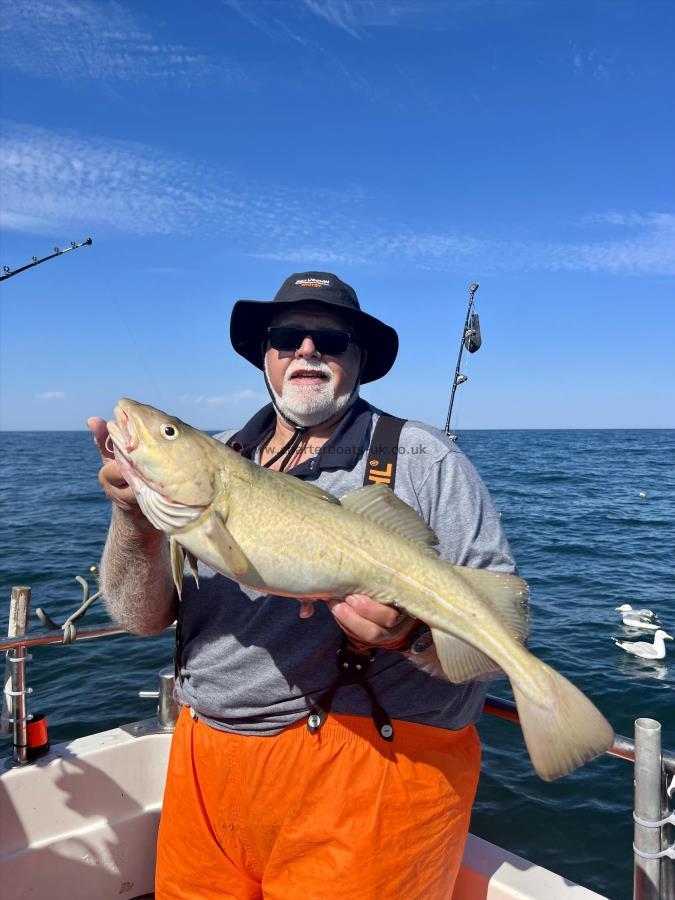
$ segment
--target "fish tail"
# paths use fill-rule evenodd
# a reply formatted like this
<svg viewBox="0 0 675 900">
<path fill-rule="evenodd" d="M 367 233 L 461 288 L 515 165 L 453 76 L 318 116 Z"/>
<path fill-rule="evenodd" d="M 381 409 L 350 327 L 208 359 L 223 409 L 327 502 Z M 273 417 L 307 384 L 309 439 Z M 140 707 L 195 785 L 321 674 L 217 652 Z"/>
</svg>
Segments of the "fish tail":
<svg viewBox="0 0 675 900">
<path fill-rule="evenodd" d="M 534 769 L 543 780 L 552 781 L 567 774 L 606 751 L 614 742 L 614 731 L 610 724 L 589 699 L 568 680 L 541 661 L 537 668 L 537 694 L 541 694 L 539 702 L 535 701 L 521 685 L 511 683 L 525 740 Z"/>
</svg>

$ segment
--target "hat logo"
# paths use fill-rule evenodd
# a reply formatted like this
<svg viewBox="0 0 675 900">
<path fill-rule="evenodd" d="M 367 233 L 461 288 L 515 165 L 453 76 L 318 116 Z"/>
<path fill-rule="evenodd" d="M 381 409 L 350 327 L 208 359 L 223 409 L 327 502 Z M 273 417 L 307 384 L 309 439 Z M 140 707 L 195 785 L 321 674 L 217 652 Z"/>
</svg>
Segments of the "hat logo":
<svg viewBox="0 0 675 900">
<path fill-rule="evenodd" d="M 328 279 L 308 278 L 306 279 L 299 279 L 295 281 L 295 285 L 306 287 L 321 287 L 330 285 L 330 281 Z"/>
</svg>

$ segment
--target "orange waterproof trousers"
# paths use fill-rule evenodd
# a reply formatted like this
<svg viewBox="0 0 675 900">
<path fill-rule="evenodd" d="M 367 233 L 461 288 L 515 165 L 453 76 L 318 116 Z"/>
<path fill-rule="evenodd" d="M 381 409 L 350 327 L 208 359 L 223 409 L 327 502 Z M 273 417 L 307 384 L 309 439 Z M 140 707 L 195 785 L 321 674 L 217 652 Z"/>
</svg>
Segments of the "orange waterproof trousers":
<svg viewBox="0 0 675 900">
<path fill-rule="evenodd" d="M 480 743 L 474 726 L 454 731 L 395 721 L 393 742 L 383 741 L 370 718 L 330 715 L 317 735 L 308 733 L 304 720 L 275 736 L 258 737 L 227 734 L 195 719 L 184 707 L 174 733 L 159 834 L 156 880 L 156 900 L 214 900 L 218 898 L 292 900 L 450 900 L 461 859 L 479 774 Z"/>
</svg>

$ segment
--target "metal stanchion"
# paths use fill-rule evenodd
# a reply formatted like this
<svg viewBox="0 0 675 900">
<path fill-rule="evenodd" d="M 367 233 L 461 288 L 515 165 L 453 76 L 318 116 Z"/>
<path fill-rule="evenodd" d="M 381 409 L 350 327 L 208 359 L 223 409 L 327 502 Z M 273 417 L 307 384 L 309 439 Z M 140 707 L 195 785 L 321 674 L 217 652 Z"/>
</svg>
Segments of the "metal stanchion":
<svg viewBox="0 0 675 900">
<path fill-rule="evenodd" d="M 7 652 L 6 661 L 6 675 L 9 674 L 9 678 L 5 685 L 5 703 L 4 722 L 11 727 L 13 738 L 13 760 L 15 765 L 24 765 L 28 763 L 27 725 L 28 719 L 26 695 L 32 690 L 26 686 L 25 662 L 31 658 L 22 644 Z M 16 586 L 11 589 L 9 637 L 26 633 L 31 599 L 31 588 L 26 586 Z"/>
<path fill-rule="evenodd" d="M 2 712 L 0 720 L 0 734 L 14 734 L 15 705 L 13 693 L 17 688 L 14 682 L 17 665 L 24 665 L 20 663 L 16 664 L 13 660 L 19 657 L 25 657 L 25 648 L 20 646 L 12 645 L 13 653 L 8 651 L 6 655 L 4 681 L 4 687 L 2 699 Z M 10 608 L 8 626 L 8 639 L 20 637 L 27 632 L 31 599 L 31 588 L 26 586 L 14 586 L 11 590 Z"/>
<path fill-rule="evenodd" d="M 661 754 L 661 726 L 658 721 L 647 718 L 640 718 L 635 721 L 634 816 L 644 822 L 658 822 L 661 818 L 661 791 L 662 777 Z M 657 858 L 645 858 L 639 854 L 658 854 L 661 850 L 661 829 L 642 824 L 636 820 L 634 826 L 634 900 L 660 900 L 660 876 L 661 860 Z"/>
<path fill-rule="evenodd" d="M 175 683 L 175 671 L 173 666 L 163 668 L 159 673 L 159 690 L 145 691 L 139 691 L 138 696 L 142 699 L 158 699 L 157 716 L 160 727 L 166 730 L 173 730 L 177 722 L 179 711 L 178 704 L 174 697 Z"/>
</svg>

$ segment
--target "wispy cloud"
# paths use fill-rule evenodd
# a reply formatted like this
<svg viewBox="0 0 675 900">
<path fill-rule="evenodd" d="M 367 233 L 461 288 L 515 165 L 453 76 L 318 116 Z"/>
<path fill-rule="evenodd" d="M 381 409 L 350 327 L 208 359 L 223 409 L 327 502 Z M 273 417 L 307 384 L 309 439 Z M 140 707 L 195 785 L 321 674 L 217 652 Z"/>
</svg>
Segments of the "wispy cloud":
<svg viewBox="0 0 675 900">
<path fill-rule="evenodd" d="M 498 5 L 492 0 L 292 0 L 283 6 L 283 22 L 279 16 L 280 0 L 222 0 L 223 4 L 254 27 L 273 37 L 286 36 L 304 43 L 305 38 L 297 33 L 313 21 L 344 32 L 353 38 L 360 39 L 366 29 L 396 28 L 449 29 L 468 19 L 483 15 L 488 8 L 491 15 L 509 15 L 522 9 L 524 0 L 503 0 Z"/>
<path fill-rule="evenodd" d="M 345 240 L 328 244 L 306 241 L 294 246 L 289 245 L 256 251 L 252 255 L 268 259 L 331 265 L 345 264 L 349 265 L 404 260 L 427 269 L 448 271 L 469 265 L 475 270 L 492 272 L 569 271 L 603 272 L 613 274 L 675 274 L 675 216 L 654 213 L 641 216 L 646 224 L 629 237 L 620 240 L 566 241 L 548 241 L 537 239 L 528 242 L 479 236 L 405 231 L 384 235 L 374 230 L 364 231 L 360 240 Z"/>
<path fill-rule="evenodd" d="M 640 213 L 633 211 L 625 211 L 611 210 L 587 215 L 582 218 L 581 224 L 605 224 L 626 227 L 675 230 L 675 214 L 662 212 Z"/>
<path fill-rule="evenodd" d="M 599 81 L 607 78 L 609 74 L 608 59 L 601 58 L 598 50 L 595 48 L 588 50 L 581 50 L 572 45 L 572 54 L 571 61 L 575 74 L 579 76 L 584 75 L 589 75 L 593 78 Z"/>
<path fill-rule="evenodd" d="M 0 35 L 2 39 L 2 66 L 35 77 L 54 77 L 71 80 L 80 79 L 99 79 L 129 81 L 145 78 L 185 80 L 211 74 L 217 69 L 225 71 L 225 67 L 184 45 L 161 40 L 139 22 L 135 7 L 124 7 L 113 0 L 33 0 L 29 3 L 1 0 Z"/>
<path fill-rule="evenodd" d="M 274 5 L 264 0 L 259 0 L 259 2 L 251 2 L 251 0 L 221 0 L 224 6 L 228 8 L 242 18 L 250 25 L 255 28 L 264 32 L 269 36 L 276 36 L 278 32 L 277 25 L 273 17 Z"/>
<path fill-rule="evenodd" d="M 6 122 L 0 147 L 0 165 L 3 171 L 3 202 L 0 211 L 0 224 L 7 229 L 37 233 L 59 233 L 72 226 L 105 226 L 131 234 L 174 233 L 182 229 L 189 230 L 208 217 L 216 199 L 205 189 L 194 191 L 188 185 L 200 179 L 195 167 L 157 152 L 143 145 L 107 140 L 89 139 Z"/>
<path fill-rule="evenodd" d="M 639 227 L 631 236 L 621 239 L 568 242 L 534 242 L 530 245 L 520 244 L 512 246 L 512 268 L 524 271 L 542 269 L 553 271 L 581 271 L 639 275 L 648 274 L 675 275 L 675 216 L 661 217 L 658 213 L 644 216 L 649 225 Z"/>
<path fill-rule="evenodd" d="M 359 29 L 374 28 L 452 28 L 460 19 L 484 14 L 486 9 L 492 14 L 509 14 L 520 9 L 523 4 L 517 0 L 509 0 L 496 4 L 491 0 L 302 0 L 306 9 L 329 24 L 359 38 Z"/>
<path fill-rule="evenodd" d="M 304 0 L 305 5 L 311 13 L 323 19 L 331 25 L 335 26 L 345 31 L 354 37 L 360 37 L 355 27 L 357 16 L 354 7 L 356 5 L 345 0 Z"/>
<path fill-rule="evenodd" d="M 66 395 L 65 391 L 57 390 L 50 390 L 34 394 L 36 400 L 48 401 L 59 400 L 65 399 Z"/>
<path fill-rule="evenodd" d="M 229 172 L 213 170 L 140 144 L 81 137 L 8 123 L 0 147 L 0 164 L 4 180 L 0 224 L 11 230 L 49 235 L 57 240 L 66 239 L 75 227 L 88 233 L 114 231 L 135 235 L 208 233 L 226 236 L 229 248 L 249 256 L 327 267 L 348 263 L 366 265 L 398 261 L 446 271 L 469 265 L 475 271 L 601 271 L 619 274 L 675 274 L 675 215 L 668 212 L 609 211 L 593 213 L 569 225 L 570 240 L 544 240 L 540 234 L 528 241 L 515 241 L 504 235 L 459 232 L 450 226 L 424 231 L 384 219 L 359 185 L 349 184 L 342 193 L 335 187 L 303 191 L 295 186 L 245 183 Z M 319 194 L 325 202 L 317 204 Z"/>
<path fill-rule="evenodd" d="M 236 237 L 239 249 L 250 249 L 252 235 L 260 235 L 267 244 L 283 238 L 295 241 L 317 229 L 321 233 L 322 223 L 316 214 L 315 197 L 297 191 L 268 185 L 238 184 L 228 171 L 206 168 L 139 143 L 89 138 L 5 121 L 0 148 L 3 200 L 0 210 L 0 226 L 16 231 L 55 235 L 79 227 L 139 235 L 189 234 L 201 229 Z M 349 230 L 350 225 L 341 211 L 341 205 L 351 203 L 355 195 L 353 186 L 347 189 L 343 202 L 334 188 L 324 224 L 327 239 L 338 229 Z"/>
<path fill-rule="evenodd" d="M 181 397 L 181 402 L 186 403 L 209 407 L 233 406 L 250 401 L 261 401 L 266 399 L 266 395 L 251 389 L 243 389 L 231 393 L 219 395 L 201 395 L 193 396 L 185 395 Z"/>
</svg>

